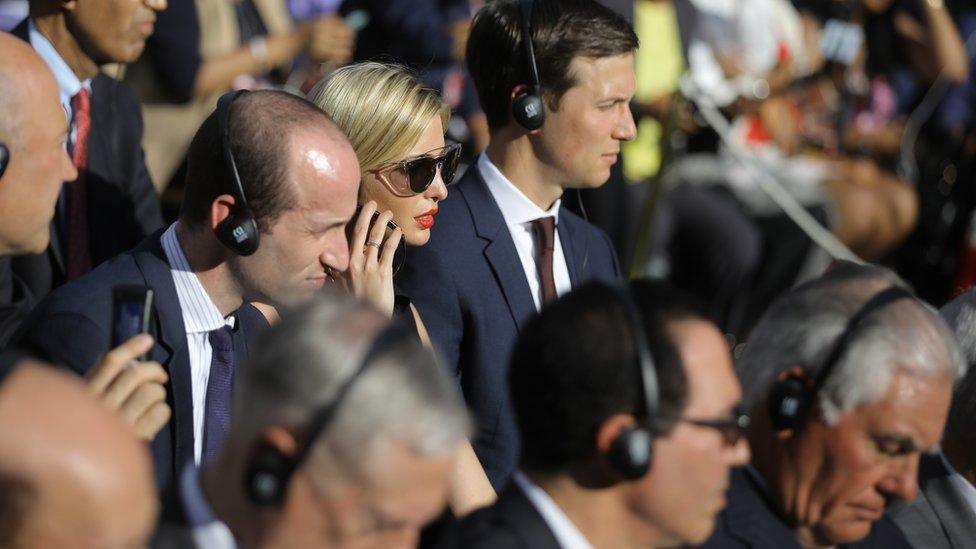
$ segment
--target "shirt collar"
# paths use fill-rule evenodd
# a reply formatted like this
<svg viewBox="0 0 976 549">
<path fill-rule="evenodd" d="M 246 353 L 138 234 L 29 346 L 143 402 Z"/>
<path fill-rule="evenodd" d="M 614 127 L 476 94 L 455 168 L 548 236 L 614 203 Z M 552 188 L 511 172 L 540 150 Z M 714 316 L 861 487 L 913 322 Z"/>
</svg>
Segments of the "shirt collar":
<svg viewBox="0 0 976 549">
<path fill-rule="evenodd" d="M 91 78 L 81 81 L 64 60 L 47 38 L 41 33 L 32 20 L 28 20 L 30 45 L 45 62 L 53 73 L 58 84 L 61 103 L 70 110 L 71 99 L 78 93 L 82 87 L 91 92 Z"/>
<path fill-rule="evenodd" d="M 552 499 L 543 489 L 536 485 L 521 471 L 516 471 L 513 476 L 513 480 L 523 492 L 542 517 L 563 549 L 592 549 L 592 545 Z"/>
<path fill-rule="evenodd" d="M 487 153 L 482 153 L 477 160 L 477 167 L 489 190 L 499 207 L 507 225 L 512 226 L 525 224 L 539 218 L 549 216 L 554 217 L 557 225 L 561 199 L 557 199 L 548 210 L 543 210 L 534 203 L 500 171 L 496 165 L 488 158 Z"/>
<path fill-rule="evenodd" d="M 174 222 L 163 234 L 161 238 L 161 243 L 172 273 L 185 328 L 187 334 L 208 332 L 221 328 L 226 325 L 234 327 L 235 323 L 234 315 L 224 318 L 210 297 L 189 265 L 177 236 L 176 229 L 178 222 Z"/>
</svg>

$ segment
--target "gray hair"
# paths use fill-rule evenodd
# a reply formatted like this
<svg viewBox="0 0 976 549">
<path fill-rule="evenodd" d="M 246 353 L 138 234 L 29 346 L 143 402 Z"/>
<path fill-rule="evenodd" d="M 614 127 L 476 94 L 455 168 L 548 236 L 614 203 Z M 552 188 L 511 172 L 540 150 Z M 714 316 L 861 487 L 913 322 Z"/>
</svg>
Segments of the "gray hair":
<svg viewBox="0 0 976 549">
<path fill-rule="evenodd" d="M 968 373 L 956 384 L 945 430 L 945 439 L 954 443 L 958 447 L 972 448 L 976 440 L 976 381 L 976 369 L 970 367 Z M 972 365 L 976 360 L 976 287 L 952 300 L 940 310 L 940 314 L 952 329 L 966 363 Z"/>
<path fill-rule="evenodd" d="M 750 410 L 765 399 L 778 374 L 793 366 L 800 366 L 812 378 L 820 376 L 828 356 L 848 322 L 871 297 L 890 286 L 906 286 L 894 273 L 880 267 L 842 263 L 823 276 L 784 295 L 773 304 L 755 327 L 736 366 L 744 391 L 743 402 Z M 821 386 L 818 397 L 824 420 L 829 424 L 835 423 L 840 414 L 862 404 L 874 402 L 883 397 L 894 374 L 904 373 L 915 377 L 957 379 L 965 373 L 965 364 L 947 325 L 930 306 L 916 299 L 902 299 L 892 303 L 865 318 L 859 326 L 857 333 Z"/>
<path fill-rule="evenodd" d="M 269 425 L 306 428 L 315 413 L 335 398 L 337 392 L 360 366 L 378 334 L 391 322 L 366 304 L 343 295 L 329 294 L 283 315 L 282 321 L 267 332 L 255 345 L 250 360 L 237 380 L 232 426 L 237 435 L 251 439 Z M 416 339 L 408 338 L 376 357 L 349 390 L 324 432 L 312 446 L 310 458 L 329 467 L 339 466 L 347 474 L 364 475 L 376 457 L 384 453 L 376 446 L 396 440 L 424 456 L 442 456 L 453 452 L 468 433 L 469 420 L 455 389 L 433 354 Z"/>
</svg>

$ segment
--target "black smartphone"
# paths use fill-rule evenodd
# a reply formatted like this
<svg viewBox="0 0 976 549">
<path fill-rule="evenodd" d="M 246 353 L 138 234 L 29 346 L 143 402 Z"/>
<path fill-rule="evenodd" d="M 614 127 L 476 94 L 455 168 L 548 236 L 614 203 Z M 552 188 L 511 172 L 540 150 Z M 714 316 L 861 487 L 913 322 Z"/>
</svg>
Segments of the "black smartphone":
<svg viewBox="0 0 976 549">
<path fill-rule="evenodd" d="M 400 227 L 396 224 L 392 219 L 387 222 L 387 228 L 391 231 L 395 230 Z M 362 205 L 358 205 L 355 213 L 354 220 L 357 219 L 362 209 Z M 372 217 L 374 221 L 379 217 L 380 213 L 379 211 L 374 211 Z"/>
<path fill-rule="evenodd" d="M 118 285 L 113 288 L 112 321 L 112 335 L 111 348 L 115 348 L 135 336 L 150 331 L 154 293 L 148 287 L 132 285 Z M 145 360 L 144 356 L 139 360 Z"/>
</svg>

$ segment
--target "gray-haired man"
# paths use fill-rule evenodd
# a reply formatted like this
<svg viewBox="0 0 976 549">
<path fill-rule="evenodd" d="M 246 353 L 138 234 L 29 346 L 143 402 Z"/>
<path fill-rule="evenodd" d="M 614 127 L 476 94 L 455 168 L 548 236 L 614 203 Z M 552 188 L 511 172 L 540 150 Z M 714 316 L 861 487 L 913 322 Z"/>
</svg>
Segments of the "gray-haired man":
<svg viewBox="0 0 976 549">
<path fill-rule="evenodd" d="M 443 510 L 456 454 L 467 434 L 468 420 L 454 389 L 431 355 L 416 338 L 369 307 L 344 296 L 330 295 L 283 316 L 283 320 L 266 334 L 237 381 L 230 432 L 221 453 L 201 470 L 185 468 L 180 483 L 181 495 L 196 546 L 210 548 L 233 547 L 236 539 L 246 547 L 413 547 L 420 528 Z"/>
<path fill-rule="evenodd" d="M 976 540 L 976 369 L 971 368 L 966 376 L 956 384 L 943 438 L 941 454 L 923 456 L 919 466 L 919 495 L 913 503 L 895 508 L 890 515 L 914 547 L 929 549 L 951 549 L 971 546 Z M 971 290 L 944 306 L 940 313 L 953 330 L 967 363 L 971 365 L 976 361 L 976 290 Z"/>
<path fill-rule="evenodd" d="M 737 366 L 745 393 L 743 401 L 754 419 L 747 435 L 754 454 L 751 465 L 733 474 L 728 502 L 706 547 L 820 547 L 859 542 L 889 548 L 908 546 L 904 538 L 884 514 L 889 502 L 915 499 L 919 456 L 937 446 L 947 414 L 953 382 L 965 369 L 950 330 L 932 309 L 910 295 L 891 273 L 880 268 L 841 264 L 819 279 L 795 289 L 774 303 L 754 330 Z"/>
</svg>

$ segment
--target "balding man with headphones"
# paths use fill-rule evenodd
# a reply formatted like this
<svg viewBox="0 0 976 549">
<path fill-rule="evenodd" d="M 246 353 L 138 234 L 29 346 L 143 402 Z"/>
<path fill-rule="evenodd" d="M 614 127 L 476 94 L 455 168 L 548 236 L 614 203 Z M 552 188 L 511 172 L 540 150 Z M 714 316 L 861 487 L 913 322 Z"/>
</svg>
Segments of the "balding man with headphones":
<svg viewBox="0 0 976 549">
<path fill-rule="evenodd" d="M 166 369 L 166 398 L 173 410 L 172 419 L 152 440 L 158 488 L 162 491 L 164 515 L 173 517 L 179 506 L 175 488 L 179 472 L 186 462 L 203 463 L 213 459 L 227 434 L 231 394 L 236 368 L 243 363 L 254 337 L 268 325 L 264 317 L 250 302 L 284 306 L 305 301 L 320 290 L 334 272 L 344 270 L 349 262 L 345 226 L 355 211 L 360 174 L 356 157 L 347 139 L 323 112 L 303 99 L 276 90 L 226 94 L 218 102 L 218 108 L 202 125 L 189 149 L 184 202 L 177 222 L 147 238 L 141 245 L 50 294 L 26 321 L 20 342 L 41 357 L 83 374 L 109 347 L 112 315 L 110 307 L 113 287 L 124 283 L 154 290 L 155 310 L 149 331 L 154 340 L 147 355 Z"/>
<path fill-rule="evenodd" d="M 704 541 L 713 530 L 715 514 L 722 509 L 731 467 L 744 464 L 750 456 L 743 432 L 749 421 L 737 408 L 741 393 L 725 340 L 700 306 L 671 288 L 648 282 L 635 282 L 628 291 L 601 283 L 590 283 L 562 297 L 531 321 L 515 346 L 510 371 L 512 399 L 521 436 L 520 470 L 494 506 L 477 511 L 457 524 L 444 540 L 443 547 L 489 549 L 587 549 L 591 547 L 670 547 Z"/>
<path fill-rule="evenodd" d="M 841 263 L 822 277 L 797 288 L 775 301 L 754 329 L 737 365 L 744 389 L 744 399 L 753 419 L 747 435 L 754 452 L 751 463 L 733 473 L 727 508 L 718 520 L 716 532 L 703 548 L 790 548 L 838 546 L 896 548 L 910 546 L 885 513 L 891 504 L 916 498 L 919 456 L 936 450 L 947 415 L 953 383 L 966 369 L 950 330 L 934 310 L 915 298 L 892 273 L 878 267 Z"/>
</svg>

